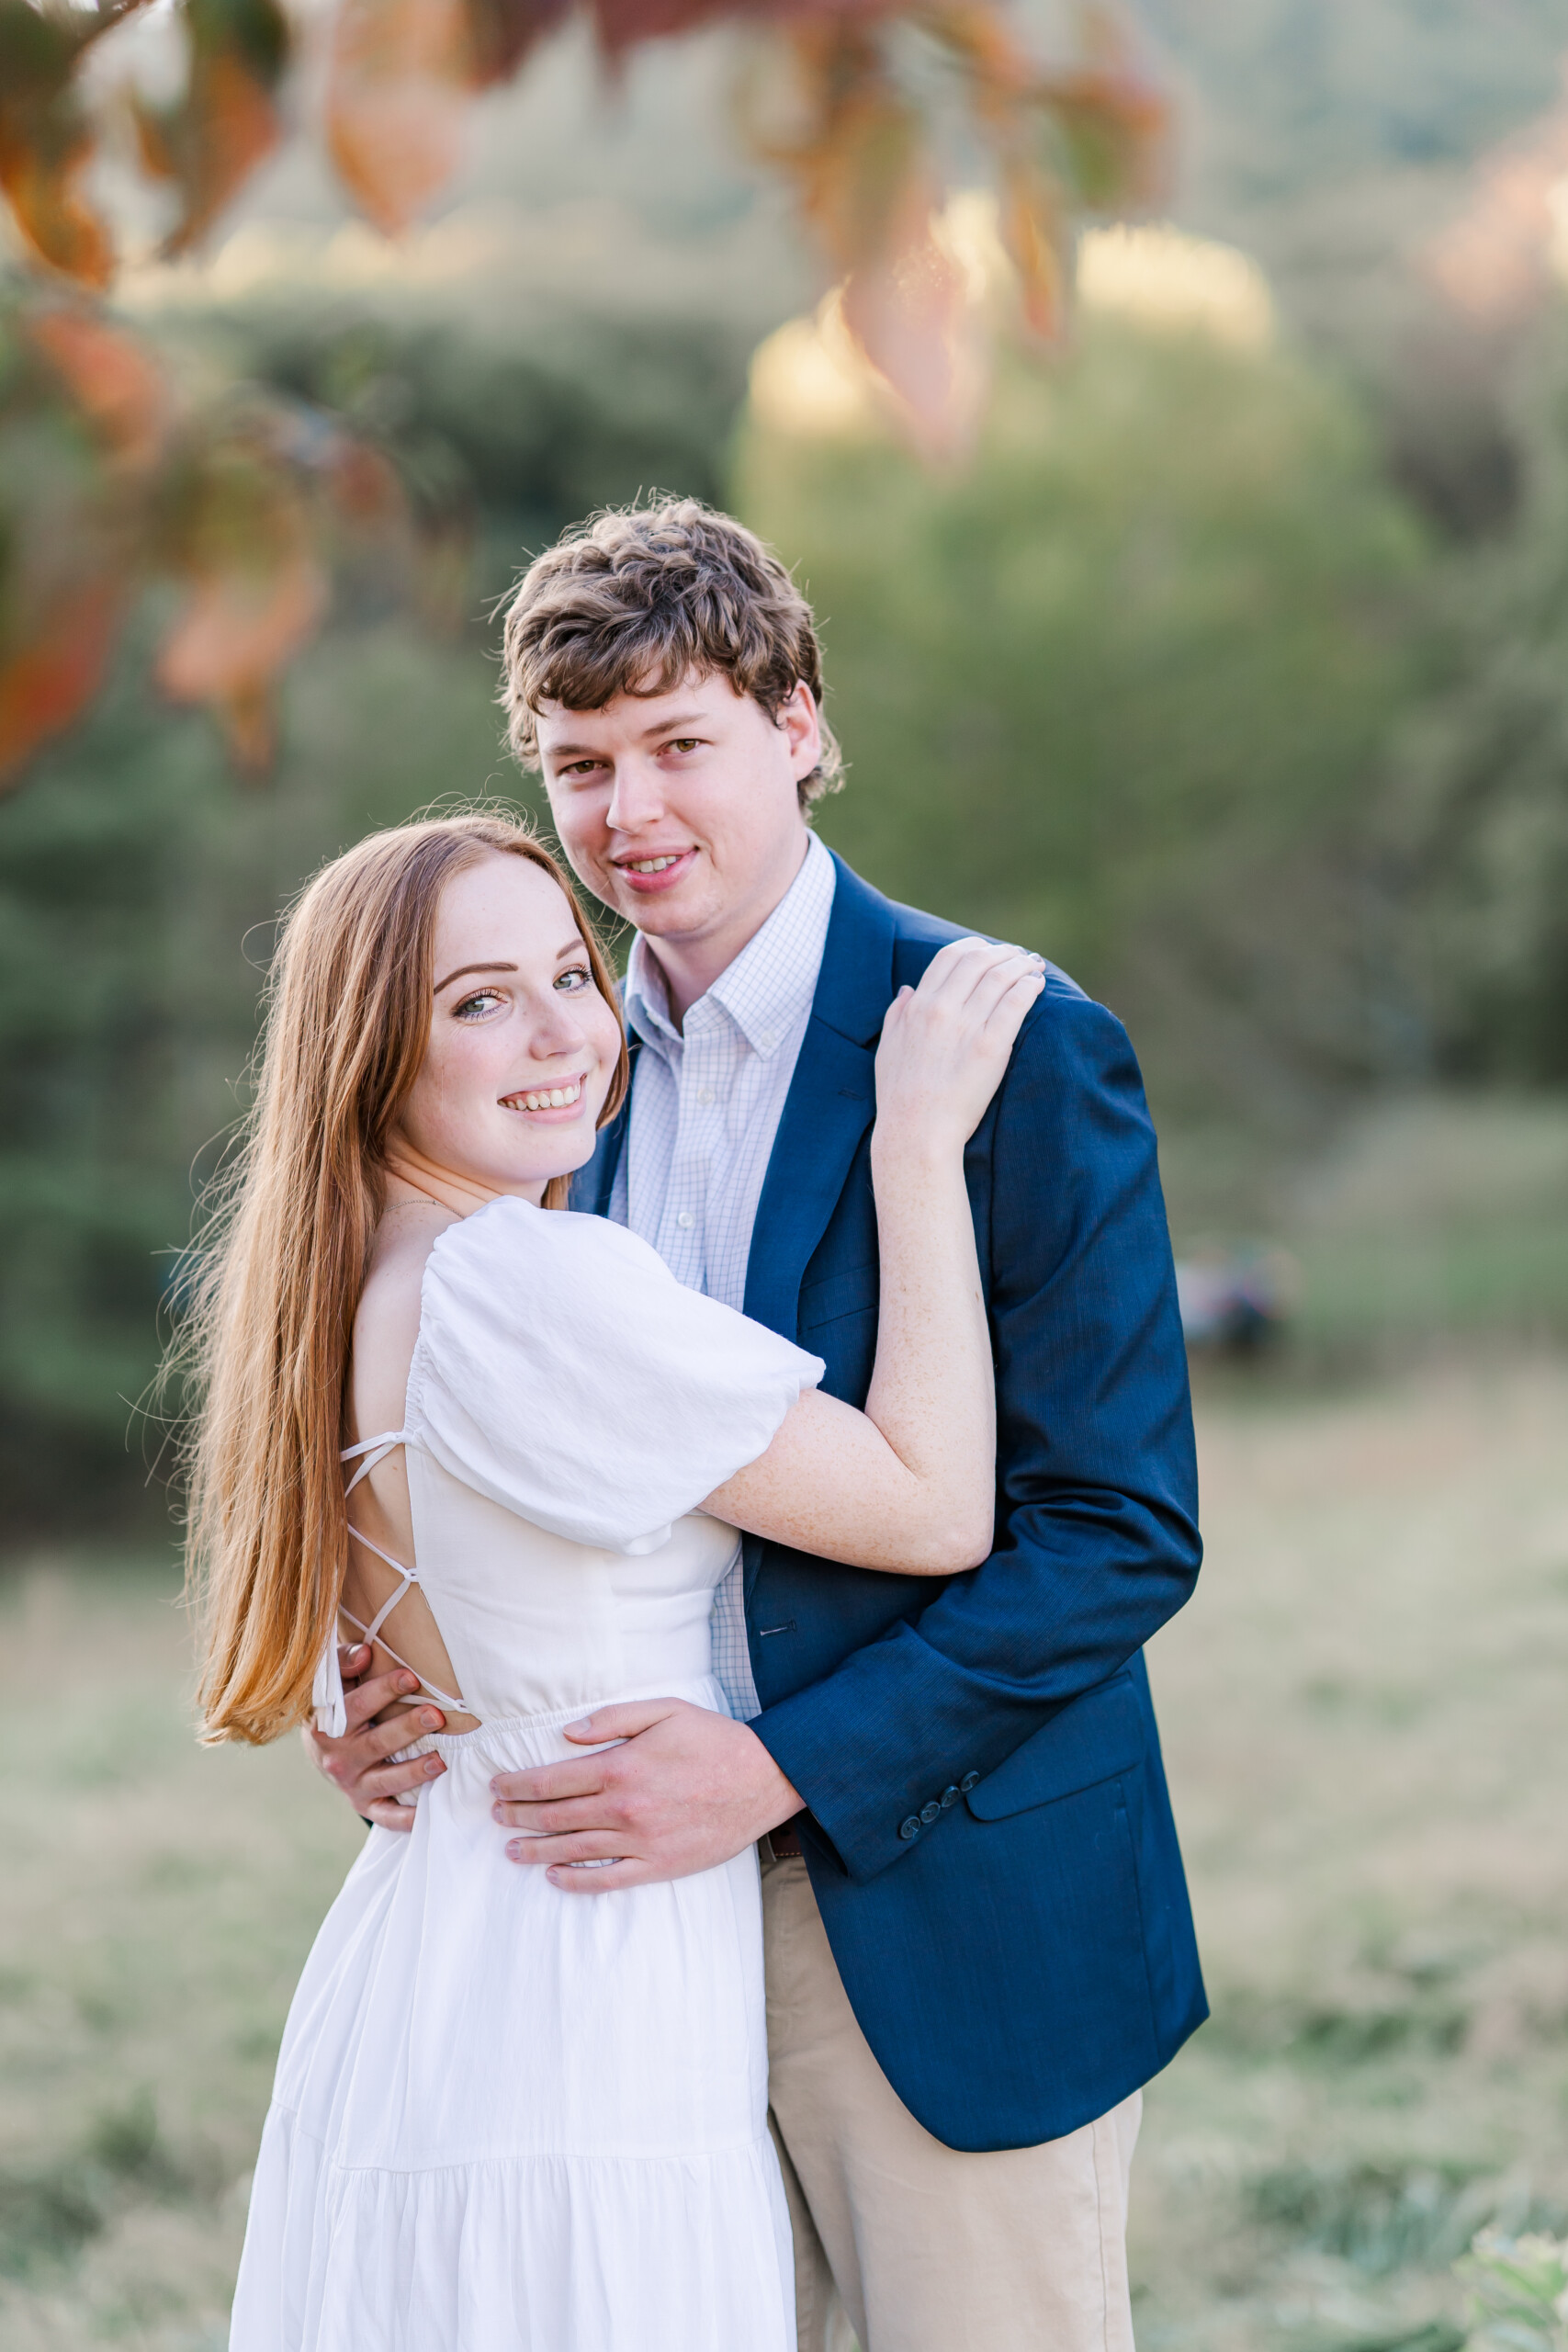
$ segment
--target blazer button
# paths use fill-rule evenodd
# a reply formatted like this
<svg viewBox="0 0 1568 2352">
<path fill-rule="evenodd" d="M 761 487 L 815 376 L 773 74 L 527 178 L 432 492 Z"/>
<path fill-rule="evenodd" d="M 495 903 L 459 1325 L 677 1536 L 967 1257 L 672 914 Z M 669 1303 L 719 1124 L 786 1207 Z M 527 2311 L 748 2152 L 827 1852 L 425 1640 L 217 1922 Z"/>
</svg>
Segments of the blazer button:
<svg viewBox="0 0 1568 2352">
<path fill-rule="evenodd" d="M 901 1839 L 909 1840 L 918 1837 L 920 1833 L 921 1822 L 918 1816 L 911 1815 L 901 1823 L 898 1833 Z"/>
<path fill-rule="evenodd" d="M 959 1792 L 966 1795 L 977 1783 L 982 1776 L 976 1771 L 971 1770 L 959 1781 Z"/>
<path fill-rule="evenodd" d="M 939 1802 L 932 1800 L 922 1807 L 919 1817 L 921 1822 L 928 1826 L 938 1818 L 942 1808 Z"/>
<path fill-rule="evenodd" d="M 943 1791 L 940 1802 L 942 1809 L 948 1809 L 958 1801 L 961 1792 L 957 1785 L 952 1784 Z"/>
</svg>

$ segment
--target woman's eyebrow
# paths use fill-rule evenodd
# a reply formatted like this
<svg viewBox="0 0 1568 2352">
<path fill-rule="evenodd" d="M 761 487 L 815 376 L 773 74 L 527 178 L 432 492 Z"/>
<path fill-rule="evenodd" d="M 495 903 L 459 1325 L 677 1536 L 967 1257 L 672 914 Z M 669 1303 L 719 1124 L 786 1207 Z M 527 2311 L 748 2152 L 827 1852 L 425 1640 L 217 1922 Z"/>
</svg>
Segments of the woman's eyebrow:
<svg viewBox="0 0 1568 2352">
<path fill-rule="evenodd" d="M 507 962 L 473 963 L 456 969 L 436 984 L 434 994 L 438 997 L 454 980 L 470 974 L 484 972 L 515 972 L 518 967 L 513 963 Z"/>
</svg>

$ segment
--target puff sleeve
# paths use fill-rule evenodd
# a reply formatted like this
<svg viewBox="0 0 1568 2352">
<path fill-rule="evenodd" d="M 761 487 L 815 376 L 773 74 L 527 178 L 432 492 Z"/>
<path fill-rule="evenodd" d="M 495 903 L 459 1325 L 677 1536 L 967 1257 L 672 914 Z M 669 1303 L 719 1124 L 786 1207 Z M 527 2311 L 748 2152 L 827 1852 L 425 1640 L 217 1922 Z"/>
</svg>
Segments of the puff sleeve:
<svg viewBox="0 0 1568 2352">
<path fill-rule="evenodd" d="M 424 1272 L 420 1333 L 409 1375 L 406 1433 L 453 1476 L 541 1528 L 585 1544 L 636 1555 L 659 1549 L 678 1520 L 767 1447 L 798 1395 L 822 1378 L 823 1363 L 743 1316 L 680 1284 L 648 1243 L 604 1218 L 570 1212 L 546 1212 L 508 1195 L 449 1228 L 436 1240 Z"/>
</svg>

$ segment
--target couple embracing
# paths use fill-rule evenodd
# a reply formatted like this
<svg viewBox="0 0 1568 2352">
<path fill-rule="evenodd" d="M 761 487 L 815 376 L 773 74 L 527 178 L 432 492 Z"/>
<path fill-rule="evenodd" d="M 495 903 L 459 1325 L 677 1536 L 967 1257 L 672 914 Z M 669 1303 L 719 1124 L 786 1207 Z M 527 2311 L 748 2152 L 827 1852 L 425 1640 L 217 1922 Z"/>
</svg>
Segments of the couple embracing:
<svg viewBox="0 0 1568 2352">
<path fill-rule="evenodd" d="M 256 2173 L 231 2329 L 235 2352 L 825 2352 L 851 2324 L 865 2352 L 1123 2352 L 1132 2345 L 1123 2223 L 1141 2090 L 1204 2015 L 1202 1991 L 1140 1650 L 1190 1593 L 1200 1558 L 1185 1365 L 1151 1127 L 1120 1025 L 1055 968 L 883 899 L 821 846 L 807 820 L 836 768 L 811 613 L 780 563 L 735 522 L 687 501 L 600 515 L 533 563 L 507 618 L 505 693 L 515 750 L 543 771 L 556 831 L 580 881 L 637 931 L 622 1001 L 567 874 L 520 825 L 489 812 L 415 823 L 364 842 L 320 873 L 289 915 L 276 961 L 253 1126 L 196 1323 L 206 1389 L 193 1460 L 192 1549 L 205 1589 L 207 1736 L 264 1741 L 313 1713 L 316 1758 L 374 1826 L 312 1949 L 290 2012 Z"/>
</svg>

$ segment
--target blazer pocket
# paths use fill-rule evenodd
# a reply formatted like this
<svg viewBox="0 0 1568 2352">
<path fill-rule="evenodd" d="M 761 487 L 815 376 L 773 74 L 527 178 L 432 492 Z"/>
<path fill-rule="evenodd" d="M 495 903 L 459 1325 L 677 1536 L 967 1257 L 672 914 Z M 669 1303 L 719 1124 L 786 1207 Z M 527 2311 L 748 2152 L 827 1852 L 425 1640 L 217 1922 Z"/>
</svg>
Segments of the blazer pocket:
<svg viewBox="0 0 1568 2352">
<path fill-rule="evenodd" d="M 972 1815 L 980 1820 L 998 1820 L 1130 1772 L 1144 1758 L 1145 1740 L 1144 1719 L 1131 1675 L 1124 1670 L 1067 1705 L 970 1791 L 965 1801 Z"/>
<path fill-rule="evenodd" d="M 878 1307 L 881 1277 L 877 1264 L 866 1264 L 821 1278 L 802 1287 L 797 1317 L 797 1332 L 801 1337 L 852 1314 Z"/>
</svg>

